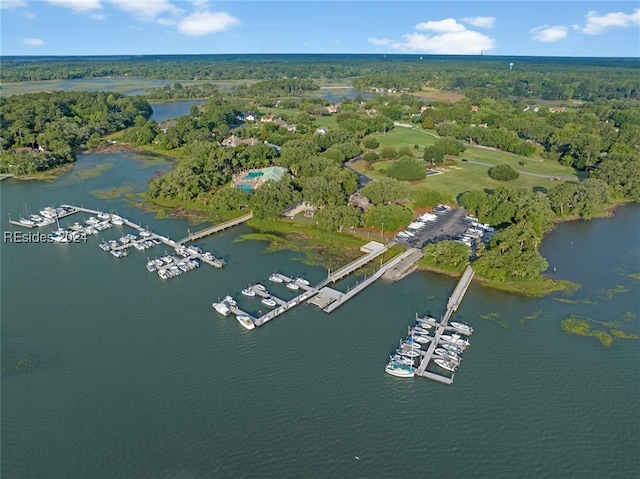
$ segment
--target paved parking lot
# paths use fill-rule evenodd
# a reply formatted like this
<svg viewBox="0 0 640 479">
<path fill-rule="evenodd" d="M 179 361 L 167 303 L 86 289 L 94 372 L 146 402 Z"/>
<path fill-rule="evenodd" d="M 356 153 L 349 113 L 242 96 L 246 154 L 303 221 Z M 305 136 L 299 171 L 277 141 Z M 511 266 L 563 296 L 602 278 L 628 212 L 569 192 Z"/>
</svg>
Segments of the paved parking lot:
<svg viewBox="0 0 640 479">
<path fill-rule="evenodd" d="M 438 217 L 436 221 L 427 222 L 425 226 L 417 230 L 410 230 L 414 233 L 414 237 L 408 239 L 397 237 L 394 239 L 396 242 L 406 244 L 416 248 L 422 248 L 425 244 L 446 240 L 452 240 L 456 237 L 464 233 L 467 229 L 471 227 L 471 220 L 464 217 L 468 214 L 464 207 L 440 211 L 435 210 L 433 211 Z"/>
</svg>

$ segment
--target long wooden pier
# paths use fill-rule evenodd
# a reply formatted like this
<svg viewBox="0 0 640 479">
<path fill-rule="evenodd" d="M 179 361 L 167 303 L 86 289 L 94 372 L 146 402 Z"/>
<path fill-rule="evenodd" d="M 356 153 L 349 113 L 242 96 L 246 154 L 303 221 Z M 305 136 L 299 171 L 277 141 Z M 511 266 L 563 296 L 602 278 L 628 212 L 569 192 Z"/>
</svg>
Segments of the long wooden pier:
<svg viewBox="0 0 640 479">
<path fill-rule="evenodd" d="M 182 245 L 182 243 L 175 241 L 167 237 L 153 232 L 144 228 L 140 225 L 135 223 L 124 217 L 120 217 L 125 225 L 139 232 L 148 231 L 151 233 L 148 237 L 142 239 L 152 239 L 156 238 L 166 245 L 177 251 L 181 248 L 184 248 L 189 255 L 188 257 L 182 259 L 183 261 L 189 259 L 196 259 L 213 267 L 220 268 L 220 263 L 215 259 L 209 259 L 201 253 L 194 249 Z M 65 215 L 66 216 L 79 212 L 81 212 L 93 215 L 97 215 L 101 213 L 100 211 L 87 208 L 70 205 L 60 205 L 64 208 L 74 209 Z M 122 245 L 115 249 L 125 249 L 134 245 L 135 241 Z M 172 266 L 174 263 L 165 266 L 168 267 Z"/>
<path fill-rule="evenodd" d="M 453 375 L 450 377 L 436 374 L 426 370 L 432 358 L 434 351 L 440 343 L 443 333 L 452 329 L 447 324 L 452 314 L 458 309 L 474 275 L 474 271 L 469 264 L 465 270 L 448 301 L 447 310 L 441 321 L 435 324 L 434 329 L 434 337 L 426 351 L 422 356 L 421 361 L 415 373 L 417 375 L 438 381 L 450 385 L 453 381 Z"/>
<path fill-rule="evenodd" d="M 209 227 L 194 233 L 190 232 L 188 236 L 176 242 L 181 245 L 189 241 L 194 241 L 201 238 L 235 226 L 245 222 L 253 218 L 253 211 L 243 216 Z"/>
<path fill-rule="evenodd" d="M 338 299 L 332 302 L 322 309 L 329 314 L 361 291 L 384 275 L 389 270 L 395 267 L 409 258 L 420 258 L 421 254 L 416 257 L 416 253 L 414 249 L 410 249 L 386 262 L 372 275 L 349 290 L 345 293 L 342 293 Z M 376 256 L 380 254 L 378 252 Z"/>
</svg>

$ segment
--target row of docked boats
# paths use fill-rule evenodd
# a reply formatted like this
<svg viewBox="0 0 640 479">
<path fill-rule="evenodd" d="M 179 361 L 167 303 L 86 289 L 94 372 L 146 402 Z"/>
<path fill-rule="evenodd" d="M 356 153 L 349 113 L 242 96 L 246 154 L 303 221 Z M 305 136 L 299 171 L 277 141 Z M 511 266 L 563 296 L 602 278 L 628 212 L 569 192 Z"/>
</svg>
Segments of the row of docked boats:
<svg viewBox="0 0 640 479">
<path fill-rule="evenodd" d="M 432 360 L 437 366 L 446 371 L 453 372 L 460 366 L 462 352 L 469 346 L 469 341 L 461 335 L 470 336 L 473 332 L 473 327 L 463 322 L 451 322 L 444 327 L 431 316 L 426 316 L 421 318 L 416 318 L 416 324 L 408 329 L 408 334 L 401 342 L 400 346 L 390 357 L 384 369 L 388 374 L 399 377 L 414 377 L 417 367 L 417 362 L 421 360 L 424 355 L 428 354 L 427 350 L 433 345 Z M 433 344 L 437 339 L 437 344 Z"/>
<path fill-rule="evenodd" d="M 300 289 L 301 285 L 304 286 L 309 286 L 309 281 L 304 278 L 299 276 L 292 280 L 281 275 L 277 273 L 274 273 L 269 276 L 269 281 L 276 283 L 286 283 L 286 287 L 291 290 L 295 291 Z"/>
<path fill-rule="evenodd" d="M 232 296 L 228 295 L 221 301 L 212 303 L 212 307 L 220 314 L 224 316 L 228 316 L 232 314 L 232 308 L 236 308 L 237 304 L 236 300 Z M 236 315 L 237 321 L 245 328 L 249 330 L 255 328 L 255 324 L 253 318 L 247 314 L 241 313 Z"/>
</svg>

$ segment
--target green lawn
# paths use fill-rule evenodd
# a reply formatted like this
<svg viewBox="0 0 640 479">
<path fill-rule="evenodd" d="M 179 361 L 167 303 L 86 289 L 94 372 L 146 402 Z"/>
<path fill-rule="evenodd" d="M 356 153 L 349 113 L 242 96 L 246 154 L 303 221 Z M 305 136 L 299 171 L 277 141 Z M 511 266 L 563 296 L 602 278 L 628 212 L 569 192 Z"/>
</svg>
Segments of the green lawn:
<svg viewBox="0 0 640 479">
<path fill-rule="evenodd" d="M 559 183 L 550 179 L 537 177 L 521 174 L 516 180 L 508 182 L 497 181 L 488 176 L 488 167 L 466 163 L 455 160 L 455 164 L 451 165 L 449 161 L 442 174 L 431 175 L 421 181 L 411 182 L 412 189 L 425 184 L 437 190 L 455 197 L 464 192 L 469 190 L 489 188 L 494 189 L 498 187 L 519 188 L 525 188 L 530 189 L 534 187 L 548 189 Z M 364 162 L 357 162 L 353 167 L 368 176 L 379 180 L 387 176 L 379 171 L 387 169 L 392 161 L 382 161 L 372 164 L 373 170 L 366 169 Z"/>
<path fill-rule="evenodd" d="M 556 162 L 544 160 L 537 154 L 530 157 L 526 157 L 502 151 L 498 151 L 488 148 L 467 145 L 467 149 L 455 160 L 462 171 L 458 170 L 458 176 L 467 176 L 472 179 L 478 176 L 485 176 L 489 167 L 478 165 L 474 165 L 460 161 L 462 158 L 489 164 L 493 166 L 500 164 L 508 164 L 518 171 L 561 177 L 572 177 L 577 180 L 578 176 L 575 170 L 570 167 L 563 166 Z M 387 146 L 398 147 L 419 145 L 421 150 L 426 146 L 433 144 L 437 139 L 437 134 L 418 128 L 406 128 L 397 126 L 389 133 L 375 135 L 380 143 L 380 147 Z M 518 185 L 523 187 L 549 185 L 550 179 L 537 178 L 521 173 L 520 178 L 508 184 Z M 380 163 L 376 163 L 375 169 L 386 168 Z M 417 157 L 422 155 L 422 151 L 415 151 Z M 520 162 L 525 162 L 525 167 L 520 166 Z M 487 177 L 489 181 L 494 181 Z"/>
</svg>

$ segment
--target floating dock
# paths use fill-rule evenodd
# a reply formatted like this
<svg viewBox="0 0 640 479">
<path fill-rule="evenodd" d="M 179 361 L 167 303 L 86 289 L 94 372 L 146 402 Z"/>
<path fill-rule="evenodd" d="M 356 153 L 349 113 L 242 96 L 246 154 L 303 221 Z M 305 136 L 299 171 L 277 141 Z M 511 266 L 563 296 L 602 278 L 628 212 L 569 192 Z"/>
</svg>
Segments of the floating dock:
<svg viewBox="0 0 640 479">
<path fill-rule="evenodd" d="M 416 375 L 428 378 L 446 384 L 452 384 L 453 380 L 453 373 L 450 377 L 427 371 L 427 367 L 432 359 L 435 348 L 440 344 L 441 338 L 445 331 L 451 331 L 456 330 L 447 325 L 452 314 L 458 309 L 474 275 L 474 271 L 470 265 L 468 265 L 448 301 L 447 310 L 440 322 L 434 323 L 434 338 L 430 343 L 428 349 L 423 353 L 418 367 L 415 372 Z"/>
</svg>

